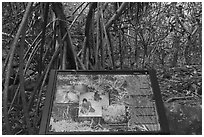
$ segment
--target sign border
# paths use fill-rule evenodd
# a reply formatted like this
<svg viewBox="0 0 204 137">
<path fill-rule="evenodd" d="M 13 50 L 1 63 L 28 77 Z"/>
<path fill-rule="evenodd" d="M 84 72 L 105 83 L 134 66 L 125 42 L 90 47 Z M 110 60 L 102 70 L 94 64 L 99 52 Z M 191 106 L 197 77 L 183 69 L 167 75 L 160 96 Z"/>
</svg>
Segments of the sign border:
<svg viewBox="0 0 204 137">
<path fill-rule="evenodd" d="M 165 113 L 165 109 L 163 103 L 161 94 L 159 86 L 156 75 L 156 71 L 152 69 L 153 70 L 130 70 L 104 71 L 106 70 L 100 71 L 96 71 L 74 70 L 51 70 L 50 73 L 49 81 L 48 85 L 44 107 L 42 116 L 41 121 L 39 133 L 41 135 L 49 134 L 58 135 L 83 135 L 92 134 L 97 135 L 95 134 L 112 135 L 120 135 L 124 134 L 128 135 L 153 134 L 170 134 L 169 129 L 168 121 L 166 116 Z M 50 132 L 48 131 L 49 127 L 49 123 L 51 115 L 51 110 L 53 105 L 54 97 L 54 93 L 56 86 L 56 82 L 57 74 L 60 72 L 67 72 L 71 74 L 84 74 L 88 75 L 101 74 L 107 74 L 112 75 L 110 74 L 127 75 L 138 75 L 149 74 L 150 78 L 151 86 L 153 91 L 155 103 L 156 103 L 156 107 L 158 114 L 159 122 L 161 127 L 161 131 L 150 131 L 146 132 L 139 131 L 141 132 L 136 131 L 118 132 L 92 132 L 88 131 L 78 132 Z"/>
</svg>

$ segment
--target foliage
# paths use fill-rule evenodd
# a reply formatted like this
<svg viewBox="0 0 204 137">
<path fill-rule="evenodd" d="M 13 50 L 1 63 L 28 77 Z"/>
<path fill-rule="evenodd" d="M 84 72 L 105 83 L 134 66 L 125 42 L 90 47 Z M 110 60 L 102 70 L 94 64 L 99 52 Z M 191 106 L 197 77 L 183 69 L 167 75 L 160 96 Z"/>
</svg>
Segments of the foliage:
<svg viewBox="0 0 204 137">
<path fill-rule="evenodd" d="M 169 121 L 169 123 L 171 134 L 203 134 L 201 133 L 202 125 L 202 89 L 201 66 L 186 66 L 166 69 L 166 71 L 164 72 L 160 71 L 158 75 L 159 77 L 161 92 L 162 90 L 163 99 L 165 102 L 166 114 Z"/>
<path fill-rule="evenodd" d="M 19 40 L 17 37 L 28 3 L 18 2 L 2 2 L 2 61 L 3 67 L 2 71 L 3 95 L 8 95 L 8 98 L 3 98 L 5 102 L 3 106 L 4 109 L 8 107 L 8 113 L 4 112 L 3 117 L 9 116 L 10 124 L 3 120 L 3 130 L 3 134 L 27 134 L 32 130 L 34 135 L 38 132 L 40 119 L 45 96 L 49 73 L 51 69 L 63 69 L 90 70 L 119 70 L 124 69 L 128 70 L 149 68 L 153 68 L 157 70 L 160 85 L 164 101 L 168 104 L 175 101 L 181 101 L 187 106 L 186 99 L 191 99 L 195 106 L 201 102 L 202 98 L 201 62 L 202 30 L 202 2 L 161 2 L 157 3 L 153 2 L 149 3 L 136 2 L 132 3 L 109 2 L 91 3 L 86 2 L 58 3 L 29 3 L 33 6 L 24 26 L 25 30 L 20 35 Z M 24 119 L 27 113 L 23 112 L 27 110 L 32 124 L 33 130 L 27 128 L 29 121 Z M 122 84 L 116 82 L 113 88 L 122 92 L 124 90 L 117 87 Z M 196 116 L 192 109 L 191 113 L 185 112 L 191 121 L 192 116 Z M 189 130 L 188 134 L 200 134 L 200 131 L 196 132 Z M 15 46 L 15 52 L 12 54 L 11 49 Z M 188 122 L 181 124 L 189 127 Z M 23 73 L 19 70 L 20 66 L 23 68 Z M 21 97 L 25 92 L 25 100 Z M 186 134 L 186 132 L 178 132 L 181 134 Z M 22 54 L 23 60 L 19 61 Z M 4 82 L 9 82 L 8 87 Z M 26 102 L 29 106 L 25 109 Z M 9 59 L 13 60 L 9 65 Z M 12 132 L 9 132 L 9 124 Z M 87 18 L 89 13 L 91 18 Z M 11 73 L 6 73 L 9 69 Z M 188 130 L 185 128 L 179 130 Z M 90 5 L 94 5 L 92 9 Z M 24 50 L 19 50 L 23 47 Z M 189 125 L 195 125 L 195 123 Z"/>
</svg>

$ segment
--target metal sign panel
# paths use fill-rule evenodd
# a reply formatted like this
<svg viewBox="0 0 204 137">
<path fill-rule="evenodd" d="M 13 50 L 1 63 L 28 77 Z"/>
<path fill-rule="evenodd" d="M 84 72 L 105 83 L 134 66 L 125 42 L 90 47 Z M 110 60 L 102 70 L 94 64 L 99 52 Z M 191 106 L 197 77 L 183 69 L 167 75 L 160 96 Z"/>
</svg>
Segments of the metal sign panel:
<svg viewBox="0 0 204 137">
<path fill-rule="evenodd" d="M 50 75 L 45 104 L 40 129 L 40 134 L 168 134 L 169 130 L 167 121 L 156 76 L 156 72 L 153 70 L 129 71 L 75 71 L 70 70 L 64 71 L 56 70 L 52 70 Z"/>
</svg>

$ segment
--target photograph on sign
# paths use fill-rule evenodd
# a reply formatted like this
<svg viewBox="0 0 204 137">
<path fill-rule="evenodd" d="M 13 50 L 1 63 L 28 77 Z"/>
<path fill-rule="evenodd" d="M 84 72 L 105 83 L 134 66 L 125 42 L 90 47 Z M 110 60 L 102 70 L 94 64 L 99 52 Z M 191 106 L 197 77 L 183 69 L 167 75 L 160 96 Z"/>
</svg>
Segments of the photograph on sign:
<svg viewBox="0 0 204 137">
<path fill-rule="evenodd" d="M 102 108 L 108 106 L 109 104 L 109 99 L 108 94 L 102 95 L 101 95 L 97 92 L 88 92 L 86 93 L 85 93 L 81 95 L 80 94 L 79 101 L 79 115 L 77 116 L 82 117 L 102 117 Z"/>
</svg>

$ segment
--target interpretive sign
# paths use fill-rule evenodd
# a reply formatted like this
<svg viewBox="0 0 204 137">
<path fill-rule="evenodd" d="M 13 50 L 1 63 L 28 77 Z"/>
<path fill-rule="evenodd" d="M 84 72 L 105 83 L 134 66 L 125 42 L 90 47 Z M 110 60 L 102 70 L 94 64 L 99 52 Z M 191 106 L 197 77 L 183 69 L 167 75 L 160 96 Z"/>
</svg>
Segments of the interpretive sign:
<svg viewBox="0 0 204 137">
<path fill-rule="evenodd" d="M 122 71 L 81 71 L 69 70 L 65 71 L 57 70 L 51 70 L 49 81 L 41 123 L 40 134 L 168 134 L 169 130 L 162 100 L 156 76 L 156 72 L 154 70 Z"/>
</svg>

